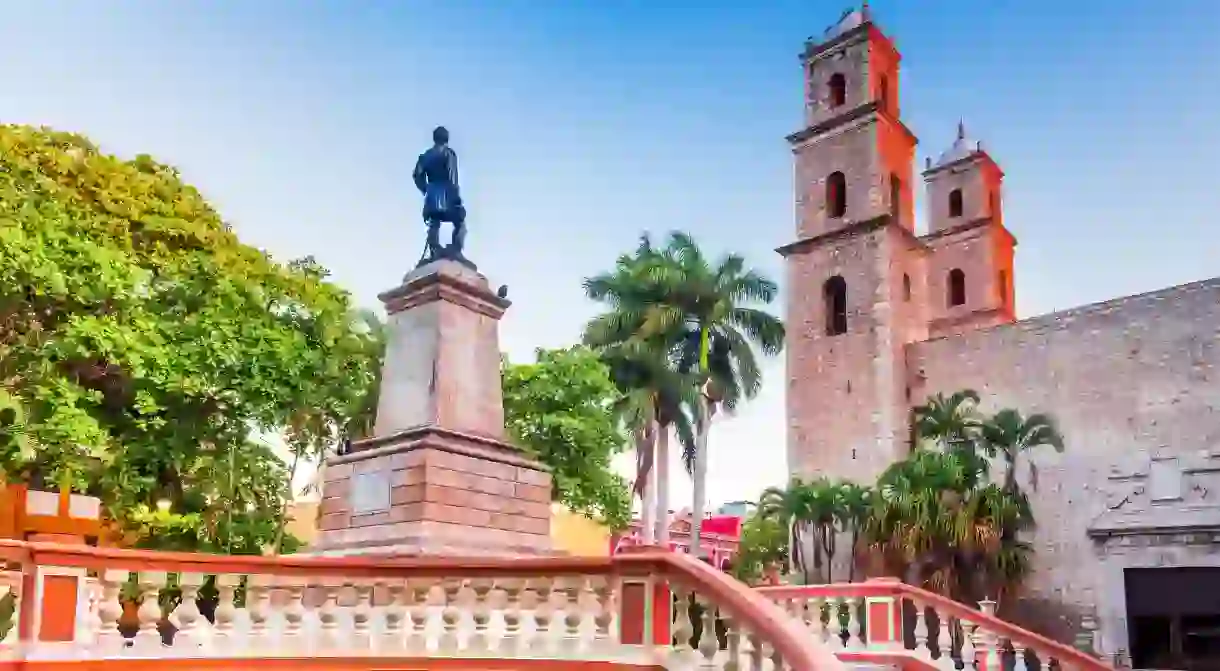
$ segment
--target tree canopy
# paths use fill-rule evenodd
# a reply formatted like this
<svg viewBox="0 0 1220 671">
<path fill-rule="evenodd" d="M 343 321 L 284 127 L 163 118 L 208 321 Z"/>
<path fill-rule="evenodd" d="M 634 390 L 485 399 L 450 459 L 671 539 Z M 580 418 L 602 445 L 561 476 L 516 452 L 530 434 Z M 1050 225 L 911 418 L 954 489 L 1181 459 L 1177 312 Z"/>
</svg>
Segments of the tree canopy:
<svg viewBox="0 0 1220 671">
<path fill-rule="evenodd" d="M 82 136 L 22 126 L 0 126 L 0 405 L 19 409 L 6 415 L 11 433 L 22 437 L 3 453 L 5 471 L 40 484 L 48 479 L 100 494 L 112 514 L 133 514 L 158 500 L 169 500 L 175 513 L 208 515 L 220 505 L 233 510 L 234 464 L 253 456 L 251 436 L 287 429 L 291 440 L 315 443 L 335 440 L 365 393 L 378 362 L 366 354 L 368 333 L 354 318 L 349 294 L 326 280 L 327 271 L 310 258 L 284 263 L 242 242 L 198 191 L 181 180 L 177 171 L 143 154 L 127 161 L 106 154 Z M 271 466 L 249 469 L 243 478 L 266 476 L 249 486 L 267 489 L 261 496 L 286 495 L 284 477 Z"/>
<path fill-rule="evenodd" d="M 555 499 L 571 509 L 599 520 L 614 529 L 624 528 L 630 520 L 631 503 L 626 481 L 612 470 L 612 458 L 627 449 L 628 441 L 615 410 L 620 394 L 610 377 L 609 369 L 592 350 L 579 346 L 566 349 L 538 350 L 535 363 L 512 364 L 506 361 L 503 371 L 503 389 L 506 426 L 513 441 L 552 469 Z"/>
</svg>

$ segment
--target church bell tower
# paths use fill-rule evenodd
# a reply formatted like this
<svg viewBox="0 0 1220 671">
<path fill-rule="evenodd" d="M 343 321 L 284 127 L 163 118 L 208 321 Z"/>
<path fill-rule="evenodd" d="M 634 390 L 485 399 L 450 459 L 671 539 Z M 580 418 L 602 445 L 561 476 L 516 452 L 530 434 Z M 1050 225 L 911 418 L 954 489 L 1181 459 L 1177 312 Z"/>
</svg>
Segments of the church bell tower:
<svg viewBox="0 0 1220 671">
<path fill-rule="evenodd" d="M 787 398 L 789 471 L 803 477 L 823 475 L 869 481 L 900 456 L 908 437 L 905 391 L 905 343 L 926 337 L 926 321 L 920 311 L 925 248 L 913 232 L 912 164 L 917 140 L 899 118 L 899 54 L 892 41 L 875 26 L 866 5 L 845 15 L 820 38 L 810 40 L 801 56 L 806 92 L 804 128 L 788 137 L 795 160 L 796 196 L 796 240 L 778 250 L 785 257 L 788 295 Z"/>
</svg>

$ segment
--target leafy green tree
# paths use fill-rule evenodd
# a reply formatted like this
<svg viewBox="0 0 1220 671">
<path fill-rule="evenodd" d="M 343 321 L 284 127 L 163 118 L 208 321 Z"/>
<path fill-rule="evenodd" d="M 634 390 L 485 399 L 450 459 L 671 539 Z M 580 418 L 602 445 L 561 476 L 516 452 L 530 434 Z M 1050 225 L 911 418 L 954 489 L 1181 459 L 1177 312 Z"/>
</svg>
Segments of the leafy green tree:
<svg viewBox="0 0 1220 671">
<path fill-rule="evenodd" d="M 128 162 L 105 154 L 82 136 L 20 126 L 0 126 L 0 387 L 21 406 L 27 450 L 6 453 L 5 472 L 39 486 L 58 481 L 101 496 L 109 513 L 130 530 L 143 527 L 132 515 L 165 499 L 174 514 L 207 516 L 220 505 L 241 519 L 254 513 L 224 498 L 223 477 L 212 479 L 223 465 L 261 460 L 258 472 L 267 472 L 281 462 L 272 454 L 250 452 L 251 436 L 291 429 L 295 440 L 323 443 L 336 439 L 372 377 L 376 364 L 364 355 L 367 338 L 352 321 L 349 295 L 326 280 L 326 271 L 310 258 L 285 264 L 242 242 L 196 189 L 182 182 L 177 172 L 143 154 Z M 258 514 L 281 509 L 284 486 L 273 486 L 253 503 Z M 259 527 L 259 546 L 271 541 L 275 524 Z"/>
<path fill-rule="evenodd" d="M 789 529 L 778 519 L 754 513 L 743 523 L 738 553 L 733 562 L 732 572 L 735 577 L 744 582 L 753 583 L 761 579 L 769 568 L 783 565 L 787 560 L 789 544 Z"/>
<path fill-rule="evenodd" d="M 553 350 L 539 349 L 535 363 L 513 364 L 506 362 L 502 371 L 506 427 L 517 444 L 552 469 L 555 499 L 571 509 L 596 518 L 615 530 L 625 528 L 630 521 L 631 501 L 626 482 L 612 470 L 612 459 L 627 449 L 629 442 L 613 410 L 621 397 L 599 355 L 587 348 L 579 347 Z"/>
</svg>

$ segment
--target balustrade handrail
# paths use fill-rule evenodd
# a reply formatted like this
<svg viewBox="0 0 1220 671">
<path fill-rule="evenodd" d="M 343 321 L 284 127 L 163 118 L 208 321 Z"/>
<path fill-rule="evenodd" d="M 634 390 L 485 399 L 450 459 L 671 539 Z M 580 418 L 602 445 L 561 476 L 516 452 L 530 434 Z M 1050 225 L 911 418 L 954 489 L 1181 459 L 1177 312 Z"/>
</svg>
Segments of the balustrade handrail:
<svg viewBox="0 0 1220 671">
<path fill-rule="evenodd" d="M 643 554 L 627 554 L 614 556 L 617 561 L 629 564 L 636 561 L 660 562 L 674 579 L 686 582 L 751 630 L 759 634 L 780 652 L 786 664 L 793 669 L 843 669 L 842 663 L 826 646 L 810 641 L 802 625 L 769 599 L 723 572 L 684 553 L 662 552 Z"/>
<path fill-rule="evenodd" d="M 937 612 L 968 621 L 1002 638 L 1006 638 L 1075 666 L 1101 670 L 1113 668 L 1094 657 L 1075 648 L 1053 640 L 1008 622 L 998 617 L 939 594 L 905 583 L 893 578 L 880 578 L 857 583 L 838 583 L 822 585 L 794 586 L 769 586 L 754 588 L 770 599 L 777 600 L 802 597 L 833 596 L 843 596 L 848 595 L 861 597 L 882 596 L 904 597 L 920 605 L 933 607 Z"/>
<path fill-rule="evenodd" d="M 108 570 L 194 574 L 233 574 L 352 579 L 357 580 L 479 578 L 523 579 L 589 576 L 659 578 L 680 583 L 693 590 L 773 647 L 793 670 L 839 671 L 843 665 L 831 651 L 806 636 L 803 626 L 766 597 L 707 564 L 684 554 L 642 547 L 631 553 L 604 557 L 520 557 L 516 558 L 454 557 L 350 556 L 335 557 L 292 555 L 268 556 L 242 556 L 95 547 L 51 543 L 0 540 L 0 559 L 21 565 L 27 579 L 38 566 L 68 567 L 104 572 Z M 33 618 L 23 615 L 22 638 L 26 637 Z M 22 611 L 32 614 L 33 603 L 22 602 Z"/>
</svg>

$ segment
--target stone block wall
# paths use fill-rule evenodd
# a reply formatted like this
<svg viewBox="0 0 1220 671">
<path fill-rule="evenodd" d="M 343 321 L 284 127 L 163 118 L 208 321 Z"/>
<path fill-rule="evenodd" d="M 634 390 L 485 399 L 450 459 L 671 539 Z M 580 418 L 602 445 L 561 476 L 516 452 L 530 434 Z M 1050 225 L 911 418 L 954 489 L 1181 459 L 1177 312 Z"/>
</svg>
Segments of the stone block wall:
<svg viewBox="0 0 1220 671">
<path fill-rule="evenodd" d="M 549 544 L 550 527 L 551 477 L 546 471 L 475 457 L 434 447 L 422 447 L 404 452 L 380 455 L 327 466 L 320 513 L 321 549 L 328 551 L 393 547 L 396 551 L 435 554 L 480 554 L 489 549 L 529 554 Z M 361 486 L 361 475 L 389 476 L 390 499 L 386 508 L 360 514 L 353 504 L 352 489 Z"/>
<path fill-rule="evenodd" d="M 1114 610 L 1117 580 L 1102 577 L 1105 540 L 1090 540 L 1089 527 L 1131 495 L 1125 472 L 1145 472 L 1153 458 L 1178 456 L 1195 460 L 1220 459 L 1220 278 L 1125 298 L 950 337 L 912 344 L 907 348 L 908 378 L 914 405 L 933 393 L 972 388 L 979 392 L 988 411 L 1012 406 L 1023 413 L 1046 412 L 1056 417 L 1067 444 L 1063 455 L 1048 449 L 1038 452 L 1039 482 L 1032 503 L 1036 521 L 1034 574 L 1028 584 L 1032 597 L 1061 606 L 1064 613 L 1102 611 L 1102 639 L 1125 641 L 1126 633 L 1112 616 L 1107 626 L 1106 609 Z M 1220 492 L 1186 491 L 1180 499 L 1156 502 L 1166 519 L 1175 512 L 1220 506 Z M 1019 475 L 1025 487 L 1033 489 L 1026 470 Z M 1209 551 L 1220 554 L 1220 544 Z"/>
</svg>

